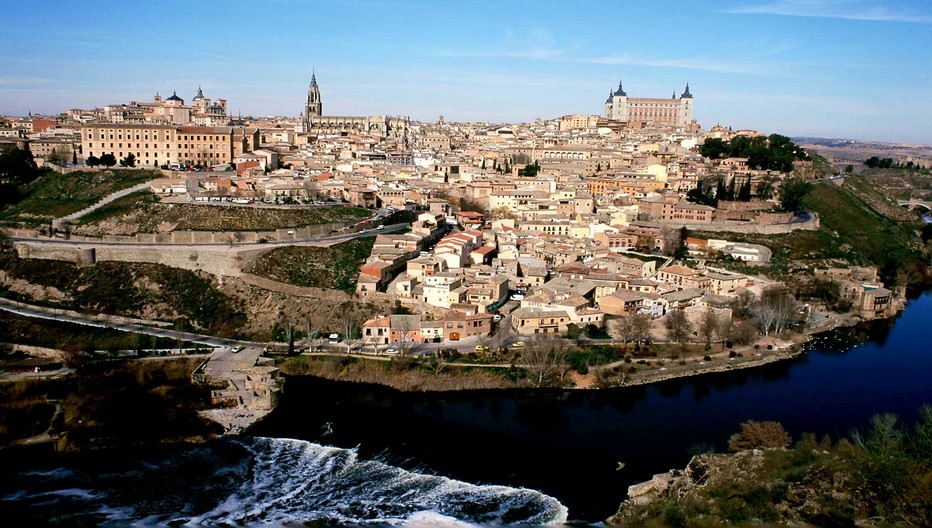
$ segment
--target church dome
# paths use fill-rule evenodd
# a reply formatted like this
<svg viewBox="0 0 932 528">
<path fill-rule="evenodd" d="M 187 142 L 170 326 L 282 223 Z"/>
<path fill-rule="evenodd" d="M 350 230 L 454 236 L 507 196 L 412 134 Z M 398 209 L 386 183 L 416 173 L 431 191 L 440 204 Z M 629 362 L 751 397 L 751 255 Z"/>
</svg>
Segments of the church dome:
<svg viewBox="0 0 932 528">
<path fill-rule="evenodd" d="M 193 98 L 192 100 L 200 100 L 205 98 L 202 91 L 201 87 L 199 86 L 197 93 Z"/>
<path fill-rule="evenodd" d="M 166 100 L 169 101 L 177 101 L 182 103 L 185 102 L 181 98 L 177 96 L 176 92 L 173 91 L 173 95 L 167 98 Z"/>
</svg>

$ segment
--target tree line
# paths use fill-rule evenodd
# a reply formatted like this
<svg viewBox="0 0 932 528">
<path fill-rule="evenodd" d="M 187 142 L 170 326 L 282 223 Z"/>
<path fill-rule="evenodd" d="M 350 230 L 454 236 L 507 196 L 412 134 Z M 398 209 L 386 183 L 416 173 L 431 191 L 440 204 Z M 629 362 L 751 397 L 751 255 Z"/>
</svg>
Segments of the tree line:
<svg viewBox="0 0 932 528">
<path fill-rule="evenodd" d="M 729 141 L 717 138 L 706 139 L 700 149 L 701 155 L 711 159 L 722 159 L 732 157 L 747 158 L 749 167 L 756 170 L 776 170 L 782 172 L 790 172 L 793 168 L 793 162 L 797 160 L 808 160 L 809 156 L 804 149 L 792 142 L 788 137 L 777 134 L 772 134 L 766 137 L 761 136 L 753 137 L 738 136 Z"/>
<path fill-rule="evenodd" d="M 905 163 L 899 161 L 895 161 L 891 158 L 880 158 L 876 156 L 872 156 L 863 162 L 866 167 L 873 168 L 890 168 L 912 170 L 919 170 L 924 168 L 913 161 L 909 161 Z"/>
</svg>

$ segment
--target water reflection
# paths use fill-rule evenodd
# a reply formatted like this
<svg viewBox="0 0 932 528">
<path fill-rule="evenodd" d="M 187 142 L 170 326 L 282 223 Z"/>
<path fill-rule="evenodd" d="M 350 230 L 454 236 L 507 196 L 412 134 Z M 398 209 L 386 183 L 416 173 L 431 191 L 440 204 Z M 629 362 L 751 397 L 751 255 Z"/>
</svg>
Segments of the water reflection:
<svg viewBox="0 0 932 528">
<path fill-rule="evenodd" d="M 557 497 L 579 518 L 596 521 L 614 512 L 627 484 L 685 464 L 691 455 L 713 446 L 723 450 L 728 439 L 746 419 L 779 420 L 797 438 L 802 431 L 845 437 L 853 427 L 864 427 L 872 414 L 893 411 L 910 421 L 921 404 L 932 401 L 928 381 L 931 377 L 932 294 L 913 301 L 900 319 L 817 335 L 803 356 L 759 367 L 662 382 L 654 385 L 587 391 L 536 391 L 530 390 L 403 394 L 385 388 L 308 379 L 289 379 L 281 406 L 257 428 L 256 434 L 316 440 L 322 420 L 333 421 L 334 434 L 326 440 L 341 447 L 361 446 L 360 453 L 380 453 L 462 480 L 532 487 Z M 626 464 L 623 472 L 616 471 L 618 461 Z"/>
</svg>

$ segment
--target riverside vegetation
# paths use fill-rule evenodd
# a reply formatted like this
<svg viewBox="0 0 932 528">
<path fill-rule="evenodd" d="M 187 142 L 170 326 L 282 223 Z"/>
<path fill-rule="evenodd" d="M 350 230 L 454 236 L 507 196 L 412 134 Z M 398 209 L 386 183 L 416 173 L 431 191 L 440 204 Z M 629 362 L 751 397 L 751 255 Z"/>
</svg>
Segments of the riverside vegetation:
<svg viewBox="0 0 932 528">
<path fill-rule="evenodd" d="M 932 406 L 921 407 L 919 421 L 911 426 L 900 423 L 895 415 L 884 414 L 873 417 L 869 429 L 835 441 L 826 436 L 820 440 L 806 433 L 790 448 L 790 437 L 777 422 L 748 422 L 728 443 L 734 454 L 702 454 L 694 457 L 684 471 L 673 471 L 668 486 L 645 500 L 628 499 L 609 523 L 628 526 L 685 526 L 692 527 L 747 526 L 782 524 L 809 524 L 819 526 L 894 525 L 932 526 Z"/>
<path fill-rule="evenodd" d="M 0 446 L 31 439 L 35 442 L 53 442 L 56 449 L 62 451 L 92 448 L 147 445 L 164 442 L 203 441 L 222 432 L 219 426 L 199 416 L 196 412 L 210 407 L 210 386 L 191 383 L 191 374 L 203 357 L 182 357 L 168 359 L 97 361 L 80 365 L 74 375 L 48 380 L 32 379 L 0 384 Z"/>
</svg>

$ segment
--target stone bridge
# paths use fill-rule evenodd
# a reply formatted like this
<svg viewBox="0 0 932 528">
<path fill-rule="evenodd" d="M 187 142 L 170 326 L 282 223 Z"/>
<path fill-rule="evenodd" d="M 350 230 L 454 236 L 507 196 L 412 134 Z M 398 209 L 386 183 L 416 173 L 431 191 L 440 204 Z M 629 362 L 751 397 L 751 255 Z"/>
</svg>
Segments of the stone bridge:
<svg viewBox="0 0 932 528">
<path fill-rule="evenodd" d="M 913 198 L 907 201 L 898 200 L 898 205 L 913 210 L 917 208 L 925 208 L 927 212 L 932 212 L 932 201 L 925 201 Z"/>
</svg>

